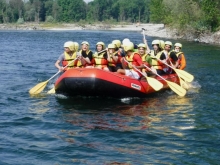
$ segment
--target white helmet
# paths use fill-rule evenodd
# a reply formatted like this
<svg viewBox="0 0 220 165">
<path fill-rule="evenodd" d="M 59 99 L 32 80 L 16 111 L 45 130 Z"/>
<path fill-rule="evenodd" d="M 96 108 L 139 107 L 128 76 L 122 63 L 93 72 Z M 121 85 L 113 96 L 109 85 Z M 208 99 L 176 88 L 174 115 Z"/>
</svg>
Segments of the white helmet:
<svg viewBox="0 0 220 165">
<path fill-rule="evenodd" d="M 127 51 L 133 51 L 134 47 L 134 44 L 131 42 L 129 42 L 124 45 L 124 50 Z"/>
<path fill-rule="evenodd" d="M 75 51 L 75 43 L 72 41 L 68 41 L 64 43 L 64 49 L 66 47 L 70 49 L 70 51 Z"/>
<path fill-rule="evenodd" d="M 130 42 L 132 42 L 127 38 L 126 38 L 122 41 L 122 45 L 124 45 Z"/>
</svg>

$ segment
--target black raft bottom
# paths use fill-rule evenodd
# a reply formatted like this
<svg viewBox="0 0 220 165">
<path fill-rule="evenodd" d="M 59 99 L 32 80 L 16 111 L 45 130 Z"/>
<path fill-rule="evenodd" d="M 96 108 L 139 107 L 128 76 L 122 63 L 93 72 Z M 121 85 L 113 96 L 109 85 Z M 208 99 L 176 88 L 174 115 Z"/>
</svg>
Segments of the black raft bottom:
<svg viewBox="0 0 220 165">
<path fill-rule="evenodd" d="M 146 93 L 144 93 L 135 89 L 121 85 L 117 84 L 111 82 L 96 78 L 63 78 L 56 87 L 56 93 L 58 94 L 62 94 L 68 96 L 83 96 L 90 97 L 90 96 L 107 97 L 121 98 L 130 97 L 146 97 Z"/>
</svg>

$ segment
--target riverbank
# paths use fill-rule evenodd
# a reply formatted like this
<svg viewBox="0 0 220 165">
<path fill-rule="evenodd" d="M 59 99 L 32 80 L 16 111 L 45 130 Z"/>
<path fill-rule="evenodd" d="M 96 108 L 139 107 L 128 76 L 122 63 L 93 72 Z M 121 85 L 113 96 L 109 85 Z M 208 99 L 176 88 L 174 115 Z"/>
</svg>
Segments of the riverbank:
<svg viewBox="0 0 220 165">
<path fill-rule="evenodd" d="M 124 24 L 119 25 L 103 24 L 86 24 L 88 25 L 80 24 L 70 24 L 66 23 L 58 24 L 36 23 L 27 23 L 23 24 L 0 24 L 0 30 L 55 30 L 59 31 L 70 30 L 105 30 L 126 31 L 131 31 L 142 32 L 142 29 L 145 29 L 145 34 L 149 36 L 165 38 L 172 39 L 186 39 L 184 40 L 199 42 L 212 44 L 216 44 L 220 45 L 220 31 L 213 33 L 205 33 L 199 34 L 196 32 L 192 30 L 188 30 L 185 32 L 178 32 L 177 30 L 167 27 L 166 28 L 164 24 L 150 24 L 152 23 L 144 24 L 128 24 L 124 25 Z"/>
</svg>

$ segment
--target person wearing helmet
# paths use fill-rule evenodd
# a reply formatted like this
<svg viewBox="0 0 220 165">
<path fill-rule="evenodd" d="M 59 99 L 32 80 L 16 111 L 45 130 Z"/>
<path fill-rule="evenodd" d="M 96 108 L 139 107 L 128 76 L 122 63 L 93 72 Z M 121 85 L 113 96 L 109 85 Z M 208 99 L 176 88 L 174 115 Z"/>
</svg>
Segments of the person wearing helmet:
<svg viewBox="0 0 220 165">
<path fill-rule="evenodd" d="M 163 52 L 164 56 L 165 54 L 166 60 L 163 61 L 171 65 L 175 68 L 177 67 L 179 62 L 177 57 L 173 51 L 171 51 L 172 46 L 173 46 L 172 42 L 168 41 L 167 40 L 164 44 L 164 48 Z M 166 65 L 164 65 L 164 72 L 166 72 L 168 74 L 172 73 L 173 71 L 171 68 Z"/>
<path fill-rule="evenodd" d="M 117 67 L 117 64 L 119 60 L 118 50 L 117 52 L 116 49 L 116 45 L 112 43 L 108 45 L 107 57 L 108 63 L 108 67 L 111 72 L 115 72 L 118 70 L 116 69 L 120 69 Z"/>
<path fill-rule="evenodd" d="M 144 65 L 147 65 L 150 69 L 152 65 L 152 60 L 150 56 L 147 52 L 147 48 L 146 44 L 142 43 L 141 42 L 138 46 L 138 52 L 140 55 L 142 59 Z M 147 69 L 143 68 L 142 70 L 143 74 L 149 73 L 151 72 Z M 153 67 L 152 68 L 153 70 Z"/>
<path fill-rule="evenodd" d="M 94 63 L 94 67 L 99 69 L 108 70 L 107 64 L 108 65 L 107 57 L 107 53 L 106 51 L 103 52 L 104 49 L 105 51 L 105 45 L 103 42 L 97 42 L 96 47 L 97 53 L 96 51 L 93 55 L 92 63 Z M 102 53 L 99 53 L 100 52 Z"/>
<path fill-rule="evenodd" d="M 141 57 L 138 53 L 134 52 L 134 44 L 132 42 L 128 42 L 123 45 L 125 53 L 126 53 L 125 58 L 124 56 L 121 61 L 122 63 L 123 69 L 118 69 L 117 72 L 124 75 L 137 79 L 138 79 L 142 76 L 141 75 L 136 69 L 140 69 L 144 68 L 143 63 Z M 124 57 L 126 60 L 125 62 Z M 128 62 L 128 63 L 126 62 L 127 60 Z M 133 67 L 134 65 L 135 67 L 135 68 Z"/>
<path fill-rule="evenodd" d="M 115 45 L 116 51 L 121 47 L 121 41 L 119 40 L 113 40 L 112 43 L 113 44 Z"/>
<path fill-rule="evenodd" d="M 55 64 L 56 67 L 62 72 L 68 69 L 75 67 L 75 62 L 71 62 L 77 58 L 75 47 L 75 43 L 71 41 L 68 41 L 64 43 L 64 53 L 60 55 L 58 59 Z M 65 70 L 64 68 L 67 64 L 68 66 Z M 62 63 L 62 66 L 60 66 L 60 63 Z"/>
<path fill-rule="evenodd" d="M 117 51 L 118 59 L 117 63 L 116 64 L 116 70 L 121 69 L 122 69 L 121 58 L 125 56 L 125 53 L 121 46 L 122 46 L 121 41 L 119 40 L 113 40 L 112 43 L 113 44 L 115 45 L 115 50 Z"/>
<path fill-rule="evenodd" d="M 165 74 L 164 69 L 163 71 L 164 64 L 158 60 L 165 60 L 166 58 L 164 54 L 162 54 L 162 51 L 164 46 L 162 41 L 158 40 L 153 40 L 152 43 L 153 50 L 150 51 L 149 54 L 152 59 L 152 66 L 156 69 L 157 73 L 157 74 L 161 75 Z"/>
<path fill-rule="evenodd" d="M 177 57 L 179 61 L 179 62 L 176 68 L 182 70 L 184 70 L 186 66 L 186 60 L 184 54 L 181 50 L 182 50 L 182 44 L 180 43 L 175 43 L 174 47 L 174 51 L 173 51 Z"/>
<path fill-rule="evenodd" d="M 161 61 L 165 62 L 163 63 L 171 64 L 172 66 L 172 62 L 170 61 L 175 61 L 175 64 L 178 60 L 178 59 L 175 54 L 174 56 L 172 52 L 171 54 L 172 42 L 168 41 L 167 40 L 164 44 L 164 50 L 162 52 L 162 56 L 165 56 L 165 59 Z M 172 69 L 166 65 L 165 66 L 164 64 L 163 69 L 166 74 L 168 74 L 172 73 Z"/>
<path fill-rule="evenodd" d="M 75 51 L 78 52 L 79 50 L 79 44 L 76 42 L 74 42 L 75 46 Z"/>
<path fill-rule="evenodd" d="M 79 51 L 80 55 L 79 58 L 81 62 L 82 66 L 82 67 L 86 67 L 88 68 L 92 67 L 92 62 L 91 62 L 93 57 L 93 53 L 89 48 L 90 45 L 89 44 L 87 41 L 83 41 L 81 44 L 81 50 Z"/>
<path fill-rule="evenodd" d="M 159 46 L 161 50 L 164 50 L 165 44 L 166 43 L 162 40 L 160 40 L 160 42 Z"/>
</svg>

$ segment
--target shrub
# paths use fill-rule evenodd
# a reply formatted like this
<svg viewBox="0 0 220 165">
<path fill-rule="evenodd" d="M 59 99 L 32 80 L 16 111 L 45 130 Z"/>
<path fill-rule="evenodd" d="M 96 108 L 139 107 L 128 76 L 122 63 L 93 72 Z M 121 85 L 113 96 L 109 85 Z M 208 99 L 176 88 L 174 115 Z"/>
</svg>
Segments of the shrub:
<svg viewBox="0 0 220 165">
<path fill-rule="evenodd" d="M 51 23 L 55 22 L 55 19 L 51 16 L 47 16 L 46 18 L 46 22 L 50 22 Z"/>
<path fill-rule="evenodd" d="M 23 18 L 19 18 L 17 21 L 17 24 L 24 24 L 24 19 Z"/>
</svg>

